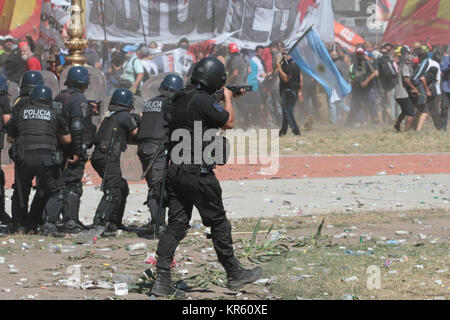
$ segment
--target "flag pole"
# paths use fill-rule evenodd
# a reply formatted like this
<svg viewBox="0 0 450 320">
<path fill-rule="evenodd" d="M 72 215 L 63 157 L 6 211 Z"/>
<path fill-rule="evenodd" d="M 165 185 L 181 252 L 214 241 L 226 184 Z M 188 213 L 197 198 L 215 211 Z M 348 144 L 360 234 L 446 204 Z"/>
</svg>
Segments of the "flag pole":
<svg viewBox="0 0 450 320">
<path fill-rule="evenodd" d="M 288 54 L 289 56 L 292 52 L 303 39 L 314 27 L 316 25 L 314 24 L 310 26 L 302 35 L 295 43 L 289 51 L 288 50 Z"/>
<path fill-rule="evenodd" d="M 140 13 L 140 19 L 142 27 L 142 30 L 144 38 L 144 42 L 147 47 L 147 40 L 146 36 L 144 23 L 143 18 L 140 2 L 141 1 L 137 1 L 138 5 L 139 15 Z"/>
</svg>

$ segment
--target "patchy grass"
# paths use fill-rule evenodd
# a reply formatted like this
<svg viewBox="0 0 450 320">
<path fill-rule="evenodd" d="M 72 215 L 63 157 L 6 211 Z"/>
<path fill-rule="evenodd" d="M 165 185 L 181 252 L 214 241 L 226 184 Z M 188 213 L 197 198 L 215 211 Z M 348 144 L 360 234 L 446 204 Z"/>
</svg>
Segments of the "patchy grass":
<svg viewBox="0 0 450 320">
<path fill-rule="evenodd" d="M 335 247 L 318 248 L 301 252 L 291 252 L 284 257 L 277 257 L 266 265 L 264 275 L 271 277 L 276 276 L 279 280 L 269 287 L 274 295 L 287 299 L 294 299 L 298 297 L 310 299 L 342 299 L 344 295 L 353 295 L 361 299 L 379 299 L 383 300 L 398 299 L 425 299 L 439 296 L 448 298 L 450 291 L 434 283 L 435 280 L 440 280 L 448 285 L 448 274 L 437 274 L 437 270 L 448 268 L 449 263 L 448 252 L 448 244 L 418 246 L 404 245 L 398 247 L 374 245 L 374 254 L 357 256 L 345 254 L 346 250 L 358 251 L 360 247 L 347 247 L 345 251 Z M 368 290 L 367 282 L 370 275 L 367 271 L 369 266 L 377 266 L 380 271 L 380 289 Z M 389 268 L 384 268 L 385 259 L 396 259 Z M 354 281 L 346 282 L 341 280 L 355 276 L 358 278 Z M 294 280 L 300 275 L 312 276 L 301 280 Z M 424 269 L 416 269 L 415 265 L 422 265 Z M 390 275 L 389 271 L 397 271 Z"/>
<path fill-rule="evenodd" d="M 437 131 L 432 125 L 428 123 L 423 132 L 414 132 L 414 131 L 398 133 L 394 132 L 392 127 L 388 126 L 371 126 L 354 128 L 326 125 L 317 126 L 311 131 L 302 131 L 302 137 L 295 137 L 291 134 L 280 139 L 280 154 L 285 155 L 310 154 L 318 153 L 321 154 L 367 154 L 412 153 L 435 153 L 450 152 L 448 140 L 450 136 L 448 132 Z"/>
</svg>

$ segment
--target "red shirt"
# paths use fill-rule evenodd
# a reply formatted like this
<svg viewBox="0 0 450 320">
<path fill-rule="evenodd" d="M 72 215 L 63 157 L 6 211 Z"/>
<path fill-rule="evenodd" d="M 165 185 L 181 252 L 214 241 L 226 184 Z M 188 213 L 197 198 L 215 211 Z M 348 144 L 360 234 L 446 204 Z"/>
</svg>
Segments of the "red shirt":
<svg viewBox="0 0 450 320">
<path fill-rule="evenodd" d="M 41 71 L 42 69 L 41 63 L 39 61 L 36 57 L 32 57 L 27 60 L 27 70 L 30 71 Z"/>
<path fill-rule="evenodd" d="M 272 61 L 272 55 L 269 47 L 266 47 L 263 52 L 262 58 L 264 62 L 266 69 L 267 74 L 273 70 Z"/>
</svg>

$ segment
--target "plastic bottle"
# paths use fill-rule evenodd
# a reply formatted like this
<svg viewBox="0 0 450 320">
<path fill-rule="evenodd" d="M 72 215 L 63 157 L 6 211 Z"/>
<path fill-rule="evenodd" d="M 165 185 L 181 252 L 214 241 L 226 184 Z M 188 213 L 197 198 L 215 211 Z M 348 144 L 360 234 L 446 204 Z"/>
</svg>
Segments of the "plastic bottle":
<svg viewBox="0 0 450 320">
<path fill-rule="evenodd" d="M 70 253 L 76 251 L 76 245 L 72 245 L 56 244 L 51 244 L 50 246 L 49 244 L 48 251 L 51 253 L 55 253 L 59 254 L 64 253 Z"/>
<path fill-rule="evenodd" d="M 145 249 L 147 248 L 147 244 L 145 243 L 137 243 L 135 244 L 131 244 L 133 245 L 126 246 L 126 251 L 131 251 L 136 250 Z"/>
</svg>

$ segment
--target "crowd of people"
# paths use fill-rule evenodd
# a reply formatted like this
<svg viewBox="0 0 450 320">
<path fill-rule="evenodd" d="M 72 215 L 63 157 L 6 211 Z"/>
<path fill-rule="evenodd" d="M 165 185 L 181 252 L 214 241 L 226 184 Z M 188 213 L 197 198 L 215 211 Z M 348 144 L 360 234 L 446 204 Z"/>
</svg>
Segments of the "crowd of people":
<svg viewBox="0 0 450 320">
<path fill-rule="evenodd" d="M 207 56 L 218 58 L 225 66 L 228 76 L 228 84 L 249 84 L 253 86 L 253 92 L 236 102 L 237 126 L 243 129 L 258 126 L 280 127 L 280 136 L 286 134 L 288 125 L 297 136 L 303 123 L 306 129 L 311 129 L 313 122 L 358 126 L 368 124 L 395 124 L 395 130 L 401 131 L 401 121 L 406 120 L 405 129 L 421 131 L 429 114 L 438 130 L 446 130 L 448 118 L 448 66 L 449 46 L 433 46 L 426 41 L 415 43 L 413 47 L 392 44 L 374 45 L 367 43 L 358 45 L 353 53 L 338 44 L 328 44 L 329 53 L 341 74 L 352 86 L 352 93 L 343 100 L 336 96 L 328 97 L 326 93 L 314 79 L 296 70 L 289 70 L 284 78 L 283 71 L 292 61 L 286 58 L 286 49 L 282 41 L 274 41 L 268 47 L 258 46 L 254 50 L 240 49 L 236 44 L 207 46 L 190 46 L 188 39 L 182 38 L 177 45 L 165 45 L 154 42 L 147 44 L 127 44 L 108 42 L 90 41 L 85 53 L 87 64 L 102 71 L 106 76 L 108 97 L 118 88 L 128 88 L 133 94 L 140 95 L 144 82 L 165 71 L 162 53 L 179 47 L 186 50 L 186 60 L 193 64 L 183 77 L 188 80 L 196 62 Z M 29 70 L 47 70 L 59 77 L 60 67 L 65 65 L 65 54 L 58 46 L 46 50 L 30 38 L 23 41 L 7 36 L 0 39 L 0 73 L 9 80 L 18 83 L 23 72 Z M 284 87 L 291 87 L 286 95 Z M 294 65 L 287 69 L 296 69 Z M 409 73 L 405 65 L 410 67 Z M 291 89 L 295 94 L 295 101 Z"/>
</svg>

